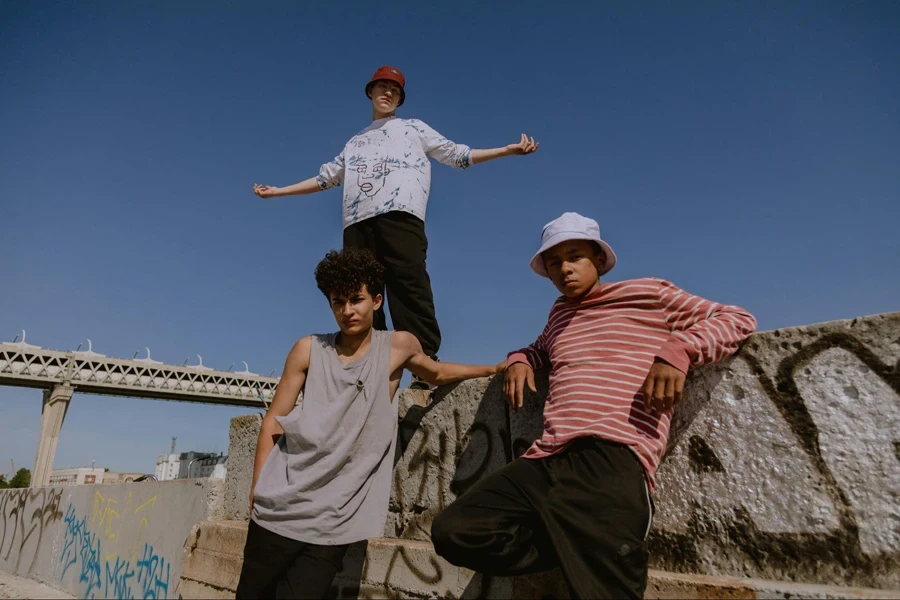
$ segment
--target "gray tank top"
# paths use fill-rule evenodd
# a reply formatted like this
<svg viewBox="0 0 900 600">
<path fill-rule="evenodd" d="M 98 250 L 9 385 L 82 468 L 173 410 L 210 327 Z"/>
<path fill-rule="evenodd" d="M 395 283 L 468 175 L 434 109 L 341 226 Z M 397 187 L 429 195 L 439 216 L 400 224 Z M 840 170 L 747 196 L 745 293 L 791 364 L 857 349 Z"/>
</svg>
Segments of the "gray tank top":
<svg viewBox="0 0 900 600">
<path fill-rule="evenodd" d="M 391 399 L 389 391 L 391 331 L 373 331 L 371 345 L 364 356 L 347 364 L 341 363 L 335 348 L 336 334 L 312 335 L 310 362 L 302 400 L 287 416 L 275 418 L 285 431 L 263 465 L 254 493 L 255 500 L 252 518 L 261 526 L 282 536 L 305 542 L 326 545 L 344 544 L 382 536 L 387 515 L 398 417 L 398 393 Z"/>
</svg>

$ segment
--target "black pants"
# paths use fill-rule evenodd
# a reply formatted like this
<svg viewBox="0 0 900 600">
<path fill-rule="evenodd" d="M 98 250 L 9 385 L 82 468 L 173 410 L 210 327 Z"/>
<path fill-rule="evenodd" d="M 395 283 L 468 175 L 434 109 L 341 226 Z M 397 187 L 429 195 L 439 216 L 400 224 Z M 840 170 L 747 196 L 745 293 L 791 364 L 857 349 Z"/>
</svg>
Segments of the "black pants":
<svg viewBox="0 0 900 600">
<path fill-rule="evenodd" d="M 319 545 L 292 540 L 265 529 L 251 520 L 249 524 L 242 569 L 235 599 L 281 598 L 298 598 L 321 599 L 326 597 L 335 575 L 342 567 L 343 559 L 350 544 L 330 546 Z"/>
<path fill-rule="evenodd" d="M 412 214 L 399 211 L 393 211 L 358 222 L 344 229 L 343 240 L 344 247 L 365 248 L 371 251 L 385 268 L 385 280 L 388 304 L 394 329 L 412 333 L 420 342 L 426 355 L 434 357 L 437 353 L 441 342 L 441 334 L 436 318 L 430 279 L 426 269 L 427 241 L 423 221 Z M 385 330 L 387 326 L 383 307 L 375 315 L 374 329 Z"/>
<path fill-rule="evenodd" d="M 547 570 L 559 566 L 574 598 L 641 598 L 646 588 L 648 563 L 646 540 L 652 518 L 652 507 L 642 466 L 628 447 L 591 437 L 575 441 L 566 451 L 544 459 L 518 459 L 481 480 L 438 515 L 432 524 L 432 541 L 437 553 L 453 564 L 496 576 L 512 576 Z"/>
</svg>

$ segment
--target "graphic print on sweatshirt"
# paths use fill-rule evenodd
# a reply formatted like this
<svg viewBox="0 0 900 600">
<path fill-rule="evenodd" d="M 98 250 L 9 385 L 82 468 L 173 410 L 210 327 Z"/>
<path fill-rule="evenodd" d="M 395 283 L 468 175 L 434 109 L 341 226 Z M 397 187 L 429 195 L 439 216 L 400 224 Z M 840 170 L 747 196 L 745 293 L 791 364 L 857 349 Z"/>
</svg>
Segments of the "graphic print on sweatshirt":
<svg viewBox="0 0 900 600">
<path fill-rule="evenodd" d="M 471 149 L 467 146 L 450 141 L 419 120 L 390 117 L 376 121 L 348 141 L 341 153 L 335 159 L 321 166 L 317 181 L 322 190 L 343 184 L 342 217 L 344 227 L 390 211 L 409 212 L 424 221 L 430 189 L 431 169 L 430 158 L 452 167 L 466 169 L 470 164 Z M 344 177 L 349 170 L 350 176 Z"/>
<path fill-rule="evenodd" d="M 357 184 L 361 192 L 371 199 L 383 189 L 384 189 L 387 178 L 391 171 L 387 161 L 382 161 L 375 164 L 369 173 L 369 165 L 363 164 L 357 166 Z"/>
</svg>

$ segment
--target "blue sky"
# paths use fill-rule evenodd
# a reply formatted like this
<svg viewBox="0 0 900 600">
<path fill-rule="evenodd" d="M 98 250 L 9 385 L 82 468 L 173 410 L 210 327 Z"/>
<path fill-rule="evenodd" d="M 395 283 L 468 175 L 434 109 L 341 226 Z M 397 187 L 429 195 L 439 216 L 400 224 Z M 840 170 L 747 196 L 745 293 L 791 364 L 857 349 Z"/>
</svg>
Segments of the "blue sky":
<svg viewBox="0 0 900 600">
<path fill-rule="evenodd" d="M 764 329 L 900 310 L 900 5 L 893 2 L 489 3 L 358 3 L 140 2 L 0 2 L 0 243 L 0 339 L 8 341 L 23 327 L 31 344 L 70 350 L 89 337 L 98 353 L 126 357 L 149 345 L 154 359 L 180 364 L 188 356 L 221 369 L 244 360 L 262 375 L 279 368 L 296 337 L 335 328 L 326 304 L 314 284 L 311 270 L 328 249 L 340 246 L 340 191 L 263 202 L 250 193 L 253 182 L 283 186 L 310 177 L 371 119 L 363 84 L 380 64 L 397 65 L 407 76 L 407 100 L 399 115 L 421 118 L 452 140 L 478 147 L 505 146 L 525 130 L 542 143 L 537 155 L 504 159 L 460 172 L 435 164 L 428 214 L 429 266 L 445 341 L 440 353 L 446 361 L 494 362 L 539 334 L 556 291 L 526 268 L 545 223 L 569 209 L 596 218 L 620 260 L 610 280 L 658 275 L 692 292 L 752 310 Z M 63 429 L 55 467 L 96 463 L 114 470 L 153 471 L 155 459 L 177 435 L 179 450 L 227 450 L 228 419 L 249 410 L 75 394 Z M 40 424 L 40 392 L 0 387 L 0 470 L 33 465 Z"/>
</svg>

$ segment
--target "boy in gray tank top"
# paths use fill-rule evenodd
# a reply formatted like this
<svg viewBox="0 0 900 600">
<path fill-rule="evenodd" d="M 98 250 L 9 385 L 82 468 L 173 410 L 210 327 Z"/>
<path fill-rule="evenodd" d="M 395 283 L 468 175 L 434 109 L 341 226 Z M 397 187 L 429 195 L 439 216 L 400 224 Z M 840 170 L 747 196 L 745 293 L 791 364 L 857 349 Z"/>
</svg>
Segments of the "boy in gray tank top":
<svg viewBox="0 0 900 600">
<path fill-rule="evenodd" d="M 304 337 L 290 351 L 272 403 L 263 420 L 258 441 L 250 498 L 251 518 L 236 598 L 325 598 L 350 543 L 382 535 L 387 513 L 398 418 L 398 387 L 405 368 L 434 386 L 499 373 L 505 365 L 474 366 L 435 361 L 424 353 L 417 337 L 407 332 L 374 330 L 372 318 L 383 302 L 384 269 L 368 250 L 348 249 L 329 252 L 315 269 L 316 285 L 326 295 L 340 332 Z M 301 389 L 304 401 L 294 406 Z"/>
</svg>

